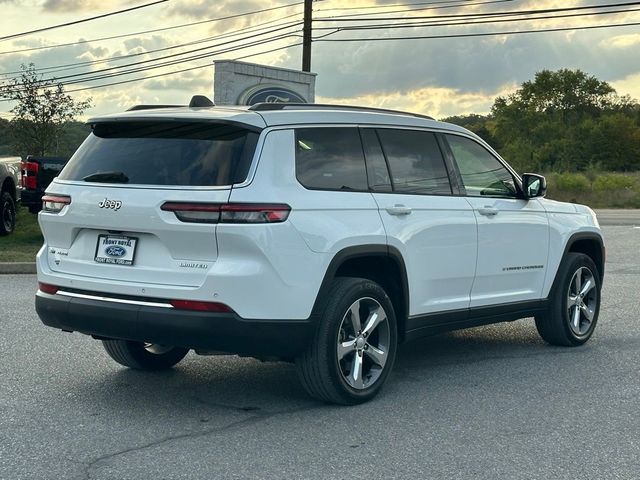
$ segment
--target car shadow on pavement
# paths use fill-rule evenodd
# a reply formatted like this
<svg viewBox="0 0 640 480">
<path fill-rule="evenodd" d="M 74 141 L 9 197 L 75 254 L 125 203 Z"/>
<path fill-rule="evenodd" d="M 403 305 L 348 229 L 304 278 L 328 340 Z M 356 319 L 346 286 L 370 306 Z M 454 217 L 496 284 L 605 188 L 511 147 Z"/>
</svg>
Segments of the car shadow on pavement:
<svg viewBox="0 0 640 480">
<path fill-rule="evenodd" d="M 273 411 L 323 405 L 308 397 L 300 384 L 293 364 L 281 362 L 262 362 L 254 359 L 231 356 L 202 357 L 191 353 L 176 367 L 168 371 L 146 372 L 132 370 L 112 364 L 109 372 L 101 374 L 97 383 L 82 384 L 83 393 L 95 403 L 125 405 L 129 408 L 162 408 L 171 405 L 178 410 L 187 411 L 195 405 L 206 405 L 243 411 Z M 492 360 L 524 359 L 571 351 L 546 345 L 539 337 L 530 320 L 443 334 L 413 341 L 400 346 L 390 384 L 384 389 L 396 391 L 404 387 L 397 381 L 408 376 L 428 383 L 430 377 L 459 371 L 461 366 Z"/>
</svg>

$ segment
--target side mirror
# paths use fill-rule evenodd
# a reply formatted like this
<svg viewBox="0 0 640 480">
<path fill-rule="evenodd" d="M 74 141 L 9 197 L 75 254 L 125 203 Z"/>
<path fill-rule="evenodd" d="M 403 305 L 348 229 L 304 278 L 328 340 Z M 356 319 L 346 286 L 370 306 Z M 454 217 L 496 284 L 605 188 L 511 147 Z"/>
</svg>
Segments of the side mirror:
<svg viewBox="0 0 640 480">
<path fill-rule="evenodd" d="M 531 198 L 542 197 L 546 196 L 547 186 L 545 177 L 537 174 L 525 173 L 522 177 L 522 187 L 525 198 Z"/>
</svg>

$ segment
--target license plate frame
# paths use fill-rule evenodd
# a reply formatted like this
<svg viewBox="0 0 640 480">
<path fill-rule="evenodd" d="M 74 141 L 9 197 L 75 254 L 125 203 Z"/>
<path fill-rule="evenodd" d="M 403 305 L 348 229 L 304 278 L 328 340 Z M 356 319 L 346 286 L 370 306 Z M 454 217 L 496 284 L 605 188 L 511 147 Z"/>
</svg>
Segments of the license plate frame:
<svg viewBox="0 0 640 480">
<path fill-rule="evenodd" d="M 137 251 L 138 241 L 138 237 L 127 236 L 123 235 L 103 234 L 98 235 L 94 257 L 94 261 L 97 263 L 112 265 L 131 266 L 134 264 Z M 109 248 L 115 248 L 112 254 L 106 253 Z M 124 254 L 119 255 L 117 254 L 124 249 Z"/>
</svg>

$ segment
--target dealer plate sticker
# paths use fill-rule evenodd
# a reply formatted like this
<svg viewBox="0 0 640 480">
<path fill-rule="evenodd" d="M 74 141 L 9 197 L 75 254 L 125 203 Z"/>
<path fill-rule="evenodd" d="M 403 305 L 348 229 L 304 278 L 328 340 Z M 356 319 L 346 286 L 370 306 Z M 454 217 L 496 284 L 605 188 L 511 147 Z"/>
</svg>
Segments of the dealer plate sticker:
<svg viewBox="0 0 640 480">
<path fill-rule="evenodd" d="M 123 265 L 132 265 L 134 261 L 137 241 L 137 238 L 121 236 L 105 235 L 99 235 L 97 245 L 95 256 L 95 261 L 101 263 Z"/>
</svg>

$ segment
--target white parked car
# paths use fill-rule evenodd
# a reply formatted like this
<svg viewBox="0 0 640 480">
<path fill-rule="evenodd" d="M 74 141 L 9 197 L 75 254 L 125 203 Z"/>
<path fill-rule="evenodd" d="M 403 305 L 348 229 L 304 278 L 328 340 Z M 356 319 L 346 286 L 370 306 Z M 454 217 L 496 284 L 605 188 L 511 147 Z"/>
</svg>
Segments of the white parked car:
<svg viewBox="0 0 640 480">
<path fill-rule="evenodd" d="M 0 157 L 0 236 L 8 235 L 14 232 L 16 221 L 17 207 L 21 198 L 22 186 L 20 170 L 21 162 L 21 157 Z"/>
<path fill-rule="evenodd" d="M 94 130 L 48 188 L 39 219 L 46 241 L 37 258 L 39 289 L 36 298 L 37 313 L 46 325 L 99 338 L 112 359 L 130 368 L 157 369 L 173 367 L 191 349 L 203 354 L 226 352 L 263 358 L 295 361 L 303 385 L 311 395 L 329 402 L 348 404 L 369 400 L 379 391 L 391 371 L 399 342 L 439 332 L 534 316 L 540 336 L 553 345 L 583 345 L 593 333 L 598 318 L 605 257 L 602 235 L 594 212 L 588 207 L 544 199 L 545 178 L 532 174 L 517 175 L 486 142 L 464 128 L 409 113 L 354 107 L 288 104 L 260 104 L 250 107 L 215 107 L 196 96 L 189 107 L 142 108 L 89 120 Z"/>
</svg>

